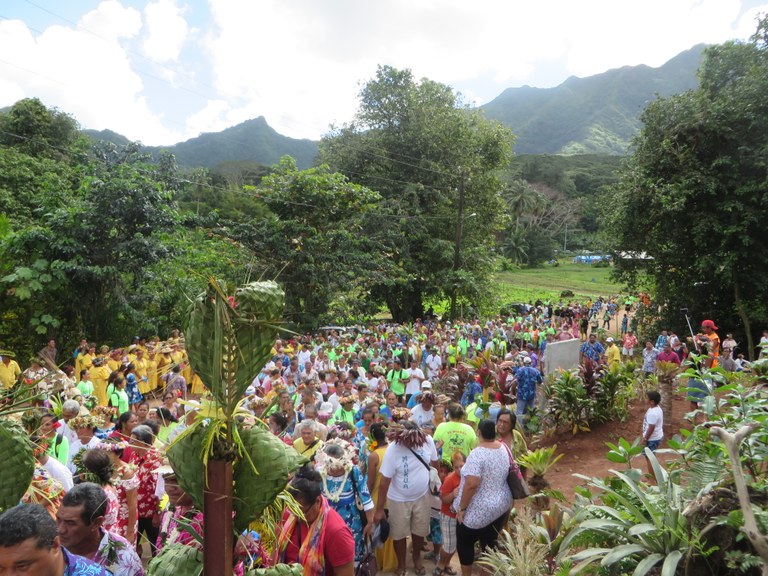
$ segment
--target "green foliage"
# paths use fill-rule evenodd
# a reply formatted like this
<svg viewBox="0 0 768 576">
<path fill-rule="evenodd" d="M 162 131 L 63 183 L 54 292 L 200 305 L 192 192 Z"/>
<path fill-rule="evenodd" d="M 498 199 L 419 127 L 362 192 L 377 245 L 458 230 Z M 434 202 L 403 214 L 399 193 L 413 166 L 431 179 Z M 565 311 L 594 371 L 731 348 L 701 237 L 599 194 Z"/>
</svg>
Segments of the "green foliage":
<svg viewBox="0 0 768 576">
<path fill-rule="evenodd" d="M 641 443 L 638 437 L 630 444 L 627 440 L 621 437 L 617 445 L 606 441 L 606 445 L 610 449 L 606 456 L 609 461 L 626 465 L 627 469 L 633 469 L 632 460 L 643 453 L 644 447 Z"/>
<path fill-rule="evenodd" d="M 499 536 L 497 546 L 484 551 L 478 561 L 486 573 L 496 576 L 511 574 L 522 576 L 544 576 L 549 573 L 548 567 L 549 549 L 548 543 L 540 541 L 539 535 L 529 510 L 525 507 L 522 514 L 509 529 L 502 531 Z"/>
<path fill-rule="evenodd" d="M 335 130 L 320 143 L 320 159 L 360 183 L 379 192 L 382 198 L 378 219 L 360 232 L 373 240 L 394 266 L 393 273 L 378 278 L 371 292 L 372 299 L 386 304 L 396 321 L 423 316 L 425 298 L 457 295 L 471 303 L 476 301 L 490 283 L 492 234 L 501 226 L 501 184 L 497 172 L 508 165 L 513 137 L 509 131 L 484 119 L 480 113 L 471 110 L 450 87 L 427 79 L 416 81 L 410 71 L 383 66 L 360 91 L 360 106 L 353 122 Z M 454 266 L 457 225 L 462 228 L 459 262 Z M 464 197 L 463 211 L 460 205 L 461 189 Z"/>
<path fill-rule="evenodd" d="M 559 557 L 574 562 L 572 573 L 576 574 L 599 561 L 601 568 L 642 576 L 652 573 L 653 568 L 660 565 L 662 575 L 673 575 L 687 554 L 695 552 L 703 553 L 697 533 L 683 514 L 684 501 L 680 487 L 673 482 L 650 450 L 644 452 L 653 465 L 656 486 L 650 486 L 637 481 L 633 474 L 611 471 L 614 480 L 603 480 L 576 475 L 588 481 L 589 487 L 599 490 L 599 494 L 580 501 L 575 508 L 575 525 L 562 542 Z M 577 550 L 585 542 L 601 544 Z"/>
<path fill-rule="evenodd" d="M 6 112 L 0 115 L 0 145 L 14 147 L 26 154 L 35 157 L 61 159 L 76 151 L 72 147 L 79 141 L 78 123 L 69 115 L 56 109 L 48 109 L 38 98 L 27 98 L 17 102 Z"/>
<path fill-rule="evenodd" d="M 590 419 L 593 403 L 587 392 L 582 380 L 574 372 L 564 371 L 552 383 L 548 410 L 553 417 L 555 427 L 565 426 L 575 434 L 580 431 L 590 431 Z"/>
<path fill-rule="evenodd" d="M 554 464 L 564 456 L 564 454 L 555 455 L 557 444 L 549 447 L 544 447 L 531 451 L 519 458 L 519 463 L 527 469 L 531 471 L 534 475 L 543 477 Z"/>
<path fill-rule="evenodd" d="M 369 227 L 381 225 L 377 207 L 380 197 L 376 192 L 349 181 L 343 174 L 332 173 L 326 165 L 299 172 L 293 159 L 285 157 L 261 183 L 258 192 L 273 215 L 250 225 L 242 225 L 228 232 L 260 255 L 268 255 L 262 262 L 265 276 L 279 279 L 286 292 L 286 320 L 304 326 L 315 326 L 334 318 L 328 318 L 331 303 L 342 294 L 348 294 L 354 301 L 346 300 L 350 314 L 374 312 L 370 305 L 370 284 L 393 272 L 392 263 L 365 231 Z"/>
<path fill-rule="evenodd" d="M 701 88 L 650 103 L 641 116 L 644 126 L 635 143 L 635 151 L 619 186 L 613 191 L 613 200 L 605 215 L 617 250 L 647 254 L 650 259 L 619 259 L 616 270 L 621 279 L 633 283 L 641 270 L 656 280 L 655 300 L 666 327 L 684 333 L 686 326 L 679 309 L 686 306 L 696 318 L 715 317 L 721 326 L 742 325 L 746 338 L 746 350 L 753 354 L 753 324 L 768 321 L 768 254 L 759 239 L 768 213 L 765 179 L 765 153 L 768 139 L 768 50 L 764 26 L 750 42 L 730 42 L 708 48 L 700 71 Z"/>
</svg>

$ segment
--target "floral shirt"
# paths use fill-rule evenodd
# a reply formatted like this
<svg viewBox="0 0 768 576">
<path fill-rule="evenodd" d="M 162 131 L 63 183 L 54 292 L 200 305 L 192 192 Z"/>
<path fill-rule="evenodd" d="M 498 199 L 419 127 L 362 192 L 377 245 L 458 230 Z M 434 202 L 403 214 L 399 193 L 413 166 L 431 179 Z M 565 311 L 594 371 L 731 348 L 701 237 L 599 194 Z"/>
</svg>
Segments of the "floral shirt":
<svg viewBox="0 0 768 576">
<path fill-rule="evenodd" d="M 113 576 L 112 572 L 93 562 L 83 557 L 72 554 L 65 547 L 61 548 L 65 563 L 63 576 Z"/>
<path fill-rule="evenodd" d="M 124 538 L 127 537 L 127 533 L 129 513 L 126 494 L 129 491 L 135 491 L 139 488 L 140 481 L 137 473 L 130 478 L 117 480 L 115 484 L 118 503 L 116 532 Z M 133 533 L 136 534 L 138 527 L 138 514 L 135 523 L 134 521 Z M 108 499 L 110 496 L 110 492 L 106 490 Z M 108 516 L 109 514 L 109 504 L 108 506 Z"/>
<path fill-rule="evenodd" d="M 536 394 L 536 385 L 542 382 L 542 377 L 540 372 L 536 369 L 530 366 L 523 366 L 516 370 L 515 375 L 517 382 L 517 397 L 524 402 L 535 398 Z"/>
<path fill-rule="evenodd" d="M 151 448 L 143 457 L 134 452 L 131 463 L 137 467 L 137 471 L 136 476 L 139 481 L 137 504 L 139 518 L 151 518 L 158 510 L 159 500 L 155 493 L 156 491 L 157 475 L 153 472 L 162 465 L 162 458 L 159 452 Z"/>
<path fill-rule="evenodd" d="M 189 507 L 183 506 L 169 506 L 163 513 L 161 519 L 159 533 L 156 545 L 159 552 L 164 546 L 178 543 L 197 548 L 202 550 L 202 546 L 190 533 L 179 526 L 180 519 L 184 523 L 189 523 L 190 527 L 198 534 L 202 537 L 203 529 L 203 513 Z"/>
<path fill-rule="evenodd" d="M 103 536 L 96 555 L 91 559 L 96 563 L 110 570 L 113 574 L 121 576 L 144 576 L 145 572 L 140 558 L 137 553 L 135 548 L 126 540 L 122 537 L 114 533 L 108 531 L 102 530 Z"/>
</svg>

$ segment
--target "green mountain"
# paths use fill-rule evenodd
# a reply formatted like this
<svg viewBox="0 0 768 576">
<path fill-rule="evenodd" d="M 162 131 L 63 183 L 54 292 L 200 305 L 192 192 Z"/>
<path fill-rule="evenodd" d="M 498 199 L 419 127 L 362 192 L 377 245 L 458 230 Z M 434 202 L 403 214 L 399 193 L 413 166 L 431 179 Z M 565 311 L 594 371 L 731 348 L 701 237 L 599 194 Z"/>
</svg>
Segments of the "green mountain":
<svg viewBox="0 0 768 576">
<path fill-rule="evenodd" d="M 495 119 L 512 129 L 517 136 L 515 152 L 519 154 L 626 154 L 633 138 L 640 127 L 639 116 L 646 105 L 658 96 L 668 96 L 697 87 L 696 74 L 705 45 L 701 44 L 679 54 L 660 67 L 654 68 L 645 65 L 627 66 L 584 78 L 571 77 L 557 87 L 545 89 L 526 86 L 507 89 L 489 103 L 481 107 L 488 118 Z"/>
<path fill-rule="evenodd" d="M 299 168 L 307 168 L 311 166 L 317 153 L 318 143 L 307 139 L 296 139 L 281 135 L 268 125 L 263 116 L 243 122 L 219 132 L 201 134 L 200 136 L 170 146 L 152 147 L 145 147 L 146 151 L 156 154 L 163 150 L 173 153 L 180 165 L 191 167 L 213 167 L 225 162 L 234 161 L 253 161 L 269 166 L 279 161 L 280 157 L 287 154 L 295 158 Z M 109 141 L 119 145 L 128 143 L 128 139 L 110 130 L 97 131 L 88 130 L 83 131 L 93 138 Z"/>
</svg>

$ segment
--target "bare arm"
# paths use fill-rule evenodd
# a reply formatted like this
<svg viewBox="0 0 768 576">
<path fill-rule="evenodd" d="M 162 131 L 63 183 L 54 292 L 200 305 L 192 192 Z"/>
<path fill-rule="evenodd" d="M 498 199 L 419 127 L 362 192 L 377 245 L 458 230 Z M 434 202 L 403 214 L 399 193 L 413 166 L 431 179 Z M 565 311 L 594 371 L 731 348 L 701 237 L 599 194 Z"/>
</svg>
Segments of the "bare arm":
<svg viewBox="0 0 768 576">
<path fill-rule="evenodd" d="M 379 455 L 374 452 L 368 455 L 368 466 L 367 485 L 369 492 L 373 493 L 373 489 L 375 485 L 376 477 L 378 472 L 379 460 Z"/>
<path fill-rule="evenodd" d="M 379 492 L 376 509 L 374 517 L 374 521 L 378 523 L 385 517 L 384 506 L 387 500 L 388 490 L 392 479 L 385 476 L 381 477 Z"/>
</svg>

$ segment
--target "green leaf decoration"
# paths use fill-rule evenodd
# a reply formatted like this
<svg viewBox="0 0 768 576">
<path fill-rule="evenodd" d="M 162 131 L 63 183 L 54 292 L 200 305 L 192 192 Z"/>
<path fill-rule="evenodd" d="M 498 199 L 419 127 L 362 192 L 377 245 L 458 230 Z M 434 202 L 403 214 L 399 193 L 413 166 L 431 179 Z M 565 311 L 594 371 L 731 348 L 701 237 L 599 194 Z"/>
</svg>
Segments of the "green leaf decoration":
<svg viewBox="0 0 768 576">
<path fill-rule="evenodd" d="M 31 483 L 33 476 L 35 463 L 32 445 L 27 434 L 22 427 L 3 417 L 0 421 L 0 450 L 3 460 L 3 465 L 0 471 L 0 512 L 19 504 L 22 497 Z"/>
<path fill-rule="evenodd" d="M 203 570 L 203 553 L 196 548 L 181 544 L 171 544 L 164 547 L 157 556 L 150 561 L 147 572 L 147 576 L 199 576 Z"/>
<path fill-rule="evenodd" d="M 203 494 L 205 482 L 205 472 L 202 454 L 204 431 L 201 426 L 197 426 L 193 431 L 180 435 L 170 446 L 167 451 L 169 462 L 177 476 L 178 484 L 192 499 L 196 507 L 201 510 L 203 509 Z"/>
<path fill-rule="evenodd" d="M 266 509 L 287 486 L 290 475 L 307 462 L 306 458 L 300 455 L 292 448 L 268 431 L 261 428 L 253 428 L 239 431 L 242 446 L 253 463 L 249 462 L 247 457 L 238 459 L 235 464 L 233 473 L 234 491 L 235 528 L 237 534 L 243 530 Z"/>
<path fill-rule="evenodd" d="M 284 291 L 274 282 L 254 282 L 230 292 L 215 280 L 211 279 L 207 290 L 195 300 L 190 313 L 186 344 L 191 365 L 206 386 L 223 406 L 232 407 L 232 400 L 241 398 L 245 390 L 260 370 L 270 359 L 272 346 L 277 335 L 284 305 Z"/>
</svg>

